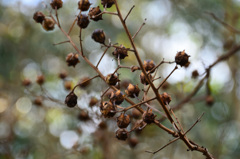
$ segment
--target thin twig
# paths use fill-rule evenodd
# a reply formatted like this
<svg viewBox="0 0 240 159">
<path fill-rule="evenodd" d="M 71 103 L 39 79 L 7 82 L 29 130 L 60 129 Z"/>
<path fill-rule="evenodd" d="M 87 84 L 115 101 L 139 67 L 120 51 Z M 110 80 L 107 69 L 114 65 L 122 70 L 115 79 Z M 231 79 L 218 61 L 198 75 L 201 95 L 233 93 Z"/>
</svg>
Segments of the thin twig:
<svg viewBox="0 0 240 159">
<path fill-rule="evenodd" d="M 202 114 L 196 121 L 184 134 L 185 135 L 190 131 L 191 131 L 194 126 L 199 122 L 200 122 L 202 117 L 205 113 L 202 113 Z"/>
<path fill-rule="evenodd" d="M 140 31 L 142 28 L 146 23 L 145 23 L 147 19 L 144 19 L 144 21 L 140 27 L 137 31 L 132 37 L 132 40 L 134 40 L 134 39 Z"/>
<path fill-rule="evenodd" d="M 106 53 L 109 48 L 110 47 L 107 47 L 99 60 L 96 66 L 97 69 L 102 59 Z"/>
<path fill-rule="evenodd" d="M 52 44 L 54 45 L 59 45 L 65 43 L 69 43 L 71 41 L 67 40 L 62 42 L 56 43 Z"/>
<path fill-rule="evenodd" d="M 124 19 L 124 22 L 126 22 L 126 20 L 135 6 L 136 5 L 133 5 Z"/>
<path fill-rule="evenodd" d="M 158 87 L 157 89 L 160 89 L 162 86 L 172 74 L 176 69 L 178 69 L 177 65 L 176 65 L 169 75 L 164 79 Z"/>
</svg>

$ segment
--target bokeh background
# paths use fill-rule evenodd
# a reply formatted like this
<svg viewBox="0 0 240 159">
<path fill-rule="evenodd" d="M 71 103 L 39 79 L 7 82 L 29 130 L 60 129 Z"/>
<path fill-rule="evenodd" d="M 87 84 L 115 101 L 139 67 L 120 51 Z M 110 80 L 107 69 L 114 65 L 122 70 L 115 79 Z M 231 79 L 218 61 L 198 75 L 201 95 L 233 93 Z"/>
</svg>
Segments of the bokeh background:
<svg viewBox="0 0 240 159">
<path fill-rule="evenodd" d="M 97 104 L 89 108 L 89 102 L 92 97 L 99 99 L 101 94 L 107 87 L 100 79 L 94 79 L 88 87 L 77 89 L 76 92 L 79 98 L 78 107 L 71 109 L 62 104 L 69 91 L 64 88 L 65 81 L 70 81 L 72 87 L 81 79 L 86 76 L 91 77 L 96 73 L 82 60 L 75 68 L 66 66 L 65 59 L 67 54 L 74 51 L 70 44 L 54 45 L 52 44 L 67 40 L 57 27 L 52 32 L 47 32 L 32 19 L 34 11 L 41 11 L 47 14 L 45 5 L 49 6 L 49 1 L 32 0 L 0 0 L 0 159 L 8 159 L 12 158 L 23 159 L 73 159 L 77 158 L 110 159 L 114 158 L 119 159 L 128 158 L 135 159 L 176 159 L 183 158 L 201 159 L 205 157 L 198 152 L 187 152 L 187 148 L 180 140 L 154 155 L 147 154 L 144 150 L 155 150 L 166 144 L 172 137 L 154 125 L 147 126 L 141 133 L 132 133 L 130 137 L 139 143 L 135 146 L 130 146 L 129 141 L 120 141 L 115 138 L 117 127 L 115 119 L 106 120 L 99 116 L 99 108 Z M 177 51 L 185 50 L 190 56 L 191 63 L 189 67 L 179 69 L 168 79 L 169 87 L 166 91 L 172 96 L 172 105 L 176 104 L 191 92 L 208 66 L 238 43 L 240 39 L 238 34 L 224 27 L 205 12 L 212 12 L 220 19 L 236 28 L 240 28 L 240 0 L 203 0 L 199 1 L 181 0 L 127 0 L 119 2 L 123 15 L 127 14 L 128 10 L 134 5 L 136 6 L 129 17 L 127 23 L 130 31 L 133 35 L 146 18 L 146 24 L 135 40 L 138 49 L 142 60 L 153 59 L 155 63 L 159 63 L 163 58 L 167 61 L 173 61 Z M 195 142 L 208 148 L 210 152 L 220 159 L 238 159 L 240 155 L 240 77 L 239 63 L 240 55 L 236 54 L 228 60 L 220 63 L 212 69 L 210 84 L 215 103 L 210 106 L 205 103 L 206 87 L 202 87 L 196 96 L 180 110 L 176 113 L 186 131 L 201 114 L 205 112 L 201 122 L 196 125 L 188 135 Z M 127 37 L 119 21 L 115 16 L 103 15 L 104 20 L 97 22 L 91 21 L 87 29 L 83 33 L 83 42 L 85 54 L 95 65 L 105 49 L 91 39 L 91 34 L 94 29 L 100 28 L 104 30 L 108 38 L 114 43 L 118 43 L 130 48 Z M 63 8 L 59 10 L 60 21 L 64 29 L 68 30 L 77 14 L 77 0 L 64 0 Z M 99 67 L 104 76 L 114 71 L 117 66 L 116 60 L 109 50 Z M 142 87 L 139 78 L 140 72 L 133 72 L 123 69 L 120 73 L 120 79 L 129 81 Z M 162 77 L 156 84 L 169 74 L 175 65 L 164 64 L 158 71 L 158 76 Z M 128 66 L 137 64 L 134 55 L 129 53 L 129 57 L 123 60 L 122 64 Z M 79 44 L 79 29 L 76 24 L 71 34 L 73 41 Z M 42 89 L 35 83 L 37 76 L 43 74 L 46 79 Z M 26 78 L 30 79 L 33 83 L 27 90 L 20 83 Z M 68 72 L 68 78 L 64 81 L 58 78 L 58 74 L 63 70 Z M 80 112 L 88 112 L 91 119 L 86 121 L 79 117 Z M 42 106 L 35 105 L 34 101 L 38 95 L 43 97 Z M 192 71 L 197 70 L 201 76 L 196 79 L 191 78 Z M 100 0 L 90 0 L 93 6 L 101 5 Z M 98 126 L 102 121 L 106 124 L 106 128 Z M 163 125 L 171 127 L 168 122 L 164 120 Z M 161 110 L 153 101 L 153 106 Z M 127 103 L 123 103 L 123 108 L 129 105 Z M 114 5 L 109 11 L 115 11 Z M 137 120 L 132 119 L 132 124 Z M 158 113 L 158 118 L 162 117 Z"/>
</svg>

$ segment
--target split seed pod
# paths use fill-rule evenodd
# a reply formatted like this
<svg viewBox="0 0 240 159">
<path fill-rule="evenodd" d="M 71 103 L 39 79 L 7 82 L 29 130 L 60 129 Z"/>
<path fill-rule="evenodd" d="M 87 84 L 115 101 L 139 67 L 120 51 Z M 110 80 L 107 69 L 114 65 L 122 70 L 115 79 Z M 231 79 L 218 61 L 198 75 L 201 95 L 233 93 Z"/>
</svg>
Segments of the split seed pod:
<svg viewBox="0 0 240 159">
<path fill-rule="evenodd" d="M 186 51 L 184 50 L 179 52 L 178 52 L 175 57 L 175 60 L 176 64 L 180 65 L 181 67 L 184 66 L 188 66 L 190 62 L 189 63 L 188 59 L 190 56 L 184 52 Z"/>
<path fill-rule="evenodd" d="M 91 4 L 88 0 L 80 0 L 78 3 L 78 9 L 80 9 L 82 11 L 87 11 L 89 8 Z"/>
<path fill-rule="evenodd" d="M 150 124 L 154 122 L 156 116 L 152 113 L 152 109 L 149 110 L 144 112 L 143 117 L 143 121 L 147 123 L 148 124 Z"/>
<path fill-rule="evenodd" d="M 104 44 L 105 39 L 105 35 L 104 31 L 100 29 L 96 29 L 92 34 L 92 39 L 96 42 L 103 44 Z"/>
<path fill-rule="evenodd" d="M 98 15 L 102 12 L 99 7 L 100 6 L 91 8 L 88 14 L 90 18 L 91 19 L 95 21 L 103 20 L 102 19 L 102 15 Z"/>
<path fill-rule="evenodd" d="M 128 137 L 128 131 L 125 129 L 118 129 L 116 132 L 116 138 L 120 140 L 126 140 Z"/>
<path fill-rule="evenodd" d="M 127 95 L 128 96 L 132 98 L 135 98 L 137 96 L 138 97 L 140 90 L 138 86 L 139 85 L 133 85 L 130 83 L 125 91 L 125 92 Z"/>
<path fill-rule="evenodd" d="M 67 104 L 67 106 L 71 108 L 75 106 L 76 106 L 77 102 L 77 97 L 74 92 L 72 92 L 66 96 L 65 100 L 65 104 Z"/>
<path fill-rule="evenodd" d="M 54 29 L 55 27 L 55 22 L 50 18 L 45 18 L 42 23 L 42 27 L 47 31 L 50 31 Z"/>
<path fill-rule="evenodd" d="M 83 29 L 87 27 L 90 21 L 89 20 L 88 16 L 84 14 L 80 14 L 82 15 L 79 15 L 77 19 L 78 19 L 77 22 L 78 26 Z"/>
<path fill-rule="evenodd" d="M 115 48 L 115 50 L 112 54 L 117 58 L 123 59 L 128 56 L 128 51 L 127 53 L 128 50 L 122 45 L 120 45 L 120 47 Z"/>
<path fill-rule="evenodd" d="M 111 85 L 115 86 L 117 83 L 118 82 L 119 82 L 118 76 L 114 74 L 108 74 L 106 77 L 106 84 L 107 82 L 110 86 Z"/>
<path fill-rule="evenodd" d="M 147 85 L 149 84 L 146 77 L 145 77 L 143 72 L 141 72 L 140 76 L 140 80 L 142 84 Z M 152 77 L 153 76 L 149 75 L 150 80 L 152 81 Z"/>
<path fill-rule="evenodd" d="M 62 8 L 63 3 L 62 0 L 52 0 L 50 4 L 53 9 L 55 10 L 55 7 L 57 9 Z"/>
<path fill-rule="evenodd" d="M 80 80 L 79 84 L 80 82 L 79 86 L 82 88 L 84 88 L 87 87 L 91 82 L 91 81 L 89 77 L 84 77 Z"/>
<path fill-rule="evenodd" d="M 169 104 L 171 101 L 171 96 L 165 92 L 162 94 L 161 93 L 161 97 L 164 103 L 165 104 Z"/>
<path fill-rule="evenodd" d="M 45 81 L 45 77 L 43 75 L 39 75 L 37 78 L 36 82 L 40 85 L 42 85 Z"/>
<path fill-rule="evenodd" d="M 109 8 L 114 4 L 114 0 L 101 0 L 101 3 L 105 9 L 105 5 L 108 9 Z"/>
<path fill-rule="evenodd" d="M 153 60 L 145 60 L 144 63 L 144 65 L 143 65 L 146 71 L 152 71 L 149 73 L 153 73 L 155 70 L 156 69 L 152 70 L 155 66 L 155 64 Z"/>
<path fill-rule="evenodd" d="M 109 101 L 110 102 L 102 102 L 100 106 L 100 110 L 102 114 L 105 118 L 109 118 L 112 117 L 116 114 L 116 110 L 114 105 Z"/>
<path fill-rule="evenodd" d="M 98 103 L 98 99 L 95 97 L 91 97 L 89 104 L 90 107 L 92 107 Z"/>
<path fill-rule="evenodd" d="M 66 58 L 66 63 L 67 61 L 68 66 L 72 66 L 75 67 L 77 63 L 79 63 L 80 62 L 78 58 L 78 54 L 69 53 Z"/>
<path fill-rule="evenodd" d="M 28 79 L 24 79 L 22 82 L 22 85 L 26 87 L 31 85 L 32 82 Z"/>
<path fill-rule="evenodd" d="M 121 104 L 124 100 L 124 96 L 120 90 L 115 91 L 117 92 L 112 92 L 110 97 L 110 101 L 113 103 L 117 104 Z"/>
<path fill-rule="evenodd" d="M 125 128 L 129 125 L 130 121 L 130 119 L 129 115 L 124 114 L 123 112 L 118 118 L 117 116 L 117 124 L 119 128 Z"/>
<path fill-rule="evenodd" d="M 42 23 L 45 18 L 45 16 L 42 12 L 38 11 L 39 12 L 35 12 L 33 16 L 33 20 L 34 19 L 36 23 Z"/>
</svg>

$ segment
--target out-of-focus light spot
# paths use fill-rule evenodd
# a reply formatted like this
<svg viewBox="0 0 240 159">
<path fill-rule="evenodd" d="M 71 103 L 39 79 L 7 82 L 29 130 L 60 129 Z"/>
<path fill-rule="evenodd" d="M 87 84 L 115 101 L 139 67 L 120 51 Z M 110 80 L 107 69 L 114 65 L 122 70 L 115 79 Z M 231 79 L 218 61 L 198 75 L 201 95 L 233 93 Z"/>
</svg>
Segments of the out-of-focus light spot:
<svg viewBox="0 0 240 159">
<path fill-rule="evenodd" d="M 43 68 L 49 72 L 49 73 L 56 74 L 59 72 L 60 72 L 61 68 L 61 64 L 59 58 L 55 57 L 47 57 L 42 64 Z"/>
<path fill-rule="evenodd" d="M 67 149 L 70 149 L 75 145 L 79 138 L 76 132 L 72 131 L 65 131 L 61 133 L 60 138 L 60 142 L 63 147 Z"/>
<path fill-rule="evenodd" d="M 10 125 L 5 122 L 0 122 L 0 139 L 7 138 L 9 136 L 10 132 Z"/>
<path fill-rule="evenodd" d="M 32 124 L 34 123 L 28 120 L 20 120 L 15 124 L 14 129 L 15 134 L 16 134 L 22 137 L 28 137 L 30 135 L 35 135 L 33 134 L 32 133 L 33 127 L 34 125 Z"/>
<path fill-rule="evenodd" d="M 214 82 L 220 83 L 222 86 L 223 87 L 225 83 L 229 82 L 230 81 L 232 76 L 231 73 L 231 72 L 228 65 L 227 66 L 226 62 L 221 62 L 223 63 L 220 63 L 214 67 L 212 68 L 211 75 L 211 80 L 210 84 L 214 84 Z"/>
<path fill-rule="evenodd" d="M 4 112 L 7 108 L 8 106 L 8 101 L 6 99 L 2 98 L 0 98 L 0 113 Z"/>
<path fill-rule="evenodd" d="M 28 113 L 31 109 L 32 107 L 32 103 L 30 99 L 26 97 L 22 97 L 18 99 L 16 103 L 16 107 L 18 111 L 24 114 Z"/>
<path fill-rule="evenodd" d="M 32 62 L 32 63 L 27 64 L 23 70 L 23 75 L 24 77 L 34 81 L 34 79 L 35 81 L 38 75 L 39 68 L 36 64 Z"/>
</svg>

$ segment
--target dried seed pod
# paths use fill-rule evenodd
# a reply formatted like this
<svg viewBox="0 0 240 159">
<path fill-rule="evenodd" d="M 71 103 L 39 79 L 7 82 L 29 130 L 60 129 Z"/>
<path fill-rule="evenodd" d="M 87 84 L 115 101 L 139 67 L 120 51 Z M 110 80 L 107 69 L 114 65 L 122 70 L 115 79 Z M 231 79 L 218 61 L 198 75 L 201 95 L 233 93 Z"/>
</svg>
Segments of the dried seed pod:
<svg viewBox="0 0 240 159">
<path fill-rule="evenodd" d="M 100 29 L 96 29 L 92 34 L 92 39 L 96 42 L 103 44 L 104 44 L 105 39 L 105 35 L 104 31 Z"/>
<path fill-rule="evenodd" d="M 154 122 L 156 116 L 152 113 L 152 109 L 149 110 L 144 112 L 143 117 L 143 121 L 147 123 L 148 124 L 150 124 Z"/>
<path fill-rule="evenodd" d="M 126 79 L 124 80 L 122 80 L 120 84 L 121 86 L 121 88 L 126 89 L 127 89 L 128 86 L 131 81 Z M 119 87 L 119 89 L 120 89 L 120 88 Z"/>
<path fill-rule="evenodd" d="M 155 66 L 155 62 L 154 64 L 153 60 L 145 60 L 144 63 L 144 65 L 143 65 L 146 71 L 152 71 L 149 73 L 153 73 L 155 70 L 156 69 L 152 70 Z"/>
<path fill-rule="evenodd" d="M 124 96 L 120 90 L 118 90 L 116 91 L 111 93 L 110 100 L 111 102 L 117 104 L 121 104 L 124 100 Z"/>
<path fill-rule="evenodd" d="M 61 72 L 60 72 L 58 76 L 60 77 L 58 78 L 65 79 L 67 76 L 67 72 L 63 71 Z"/>
<path fill-rule="evenodd" d="M 40 106 L 42 105 L 42 97 L 39 96 L 35 98 L 33 102 L 35 105 Z"/>
<path fill-rule="evenodd" d="M 118 58 L 123 59 L 128 56 L 128 51 L 127 53 L 128 50 L 122 45 L 120 45 L 120 47 L 115 48 L 114 52 L 112 53 L 116 58 L 120 57 Z"/>
<path fill-rule="evenodd" d="M 170 86 L 170 85 L 167 81 L 165 82 L 164 83 L 161 88 L 164 90 L 168 89 Z"/>
<path fill-rule="evenodd" d="M 135 108 L 133 108 L 132 111 L 132 117 L 136 119 L 139 119 L 142 115 L 142 113 L 138 110 Z"/>
<path fill-rule="evenodd" d="M 114 74 L 108 74 L 106 77 L 106 84 L 107 82 L 110 86 L 111 85 L 115 86 L 117 83 L 118 82 L 119 82 L 118 76 Z"/>
<path fill-rule="evenodd" d="M 68 66 L 72 66 L 75 67 L 77 63 L 79 63 L 80 62 L 78 58 L 78 54 L 69 53 L 66 58 L 66 63 L 67 61 Z"/>
<path fill-rule="evenodd" d="M 130 119 L 129 115 L 127 115 L 123 113 L 120 113 L 122 114 L 118 117 L 117 118 L 117 124 L 119 128 L 126 128 L 130 123 Z"/>
<path fill-rule="evenodd" d="M 98 126 L 99 126 L 99 128 L 103 130 L 107 128 L 107 126 L 106 122 L 102 121 L 101 121 Z"/>
<path fill-rule="evenodd" d="M 84 121 L 86 121 L 90 119 L 89 114 L 88 116 L 88 112 L 84 111 L 81 111 L 78 116 L 78 119 Z"/>
<path fill-rule="evenodd" d="M 102 11 L 101 12 L 99 5 L 98 7 L 94 7 L 90 9 L 88 14 L 90 18 L 91 19 L 95 21 L 103 20 L 102 19 L 102 15 L 103 14 L 99 15 Z"/>
<path fill-rule="evenodd" d="M 43 75 L 39 75 L 37 78 L 36 82 L 40 85 L 42 85 L 45 81 L 45 77 Z"/>
<path fill-rule="evenodd" d="M 102 114 L 105 118 L 109 118 L 112 117 L 116 114 L 116 110 L 114 105 L 109 101 L 110 102 L 102 102 L 100 106 L 100 110 Z"/>
<path fill-rule="evenodd" d="M 105 9 L 105 7 L 109 8 L 114 4 L 114 0 L 101 0 L 101 3 Z"/>
<path fill-rule="evenodd" d="M 95 97 L 91 97 L 89 104 L 90 108 L 91 107 L 97 104 L 98 103 L 98 99 Z"/>
<path fill-rule="evenodd" d="M 55 26 L 55 22 L 50 18 L 45 18 L 42 23 L 43 28 L 47 31 L 49 31 L 53 30 Z"/>
<path fill-rule="evenodd" d="M 77 104 L 77 97 L 74 92 L 72 92 L 66 96 L 65 100 L 65 104 L 67 104 L 67 106 L 72 108 L 73 107 Z"/>
<path fill-rule="evenodd" d="M 135 98 L 137 96 L 138 97 L 140 90 L 138 86 L 139 85 L 133 85 L 130 83 L 125 91 L 125 92 L 127 95 L 128 96 L 132 98 Z"/>
<path fill-rule="evenodd" d="M 135 148 L 138 143 L 138 139 L 135 137 L 134 138 L 130 138 L 128 139 L 128 143 L 131 148 Z"/>
<path fill-rule="evenodd" d="M 120 140 L 126 140 L 128 137 L 128 131 L 125 129 L 118 129 L 116 132 L 116 138 Z"/>
<path fill-rule="evenodd" d="M 132 72 L 135 72 L 136 70 L 140 70 L 140 67 L 136 66 L 132 66 L 131 69 Z"/>
<path fill-rule="evenodd" d="M 192 78 L 196 79 L 199 75 L 198 71 L 196 70 L 195 69 L 192 73 Z"/>
<path fill-rule="evenodd" d="M 176 64 L 180 65 L 181 67 L 184 66 L 188 66 L 189 64 L 188 58 L 191 57 L 189 55 L 185 53 L 185 50 L 178 52 L 175 57 L 175 60 Z"/>
<path fill-rule="evenodd" d="M 78 3 L 78 9 L 80 9 L 82 11 L 87 11 L 89 8 L 91 4 L 88 0 L 80 0 Z"/>
<path fill-rule="evenodd" d="M 22 82 L 22 85 L 26 87 L 31 85 L 32 82 L 28 79 L 24 79 Z"/>
<path fill-rule="evenodd" d="M 171 96 L 165 92 L 164 93 L 160 95 L 162 100 L 163 100 L 164 104 L 169 104 L 171 101 Z"/>
<path fill-rule="evenodd" d="M 84 77 L 80 80 L 79 84 L 80 82 L 79 86 L 82 88 L 84 88 L 87 87 L 91 82 L 91 81 L 89 77 Z"/>
<path fill-rule="evenodd" d="M 33 20 L 34 19 L 36 23 L 42 23 L 45 18 L 45 16 L 42 12 L 38 11 L 39 12 L 35 12 L 33 16 Z"/>
<path fill-rule="evenodd" d="M 208 106 L 212 106 L 214 104 L 214 100 L 213 96 L 209 95 L 205 98 L 206 103 Z"/>
<path fill-rule="evenodd" d="M 77 19 L 78 19 L 77 23 L 79 27 L 83 29 L 87 27 L 90 21 L 89 20 L 88 16 L 84 14 L 80 14 L 82 15 L 79 15 Z"/>
<path fill-rule="evenodd" d="M 53 10 L 54 8 L 54 10 L 57 9 L 62 8 L 63 3 L 62 0 L 52 0 L 50 4 Z"/>
<path fill-rule="evenodd" d="M 143 72 L 141 72 L 140 76 L 140 80 L 142 84 L 147 85 L 149 84 L 146 77 L 145 77 Z M 149 75 L 150 80 L 152 81 L 152 77 L 153 76 Z"/>
<path fill-rule="evenodd" d="M 64 88 L 67 90 L 71 90 L 72 88 L 72 82 L 70 81 L 64 81 Z"/>
</svg>

